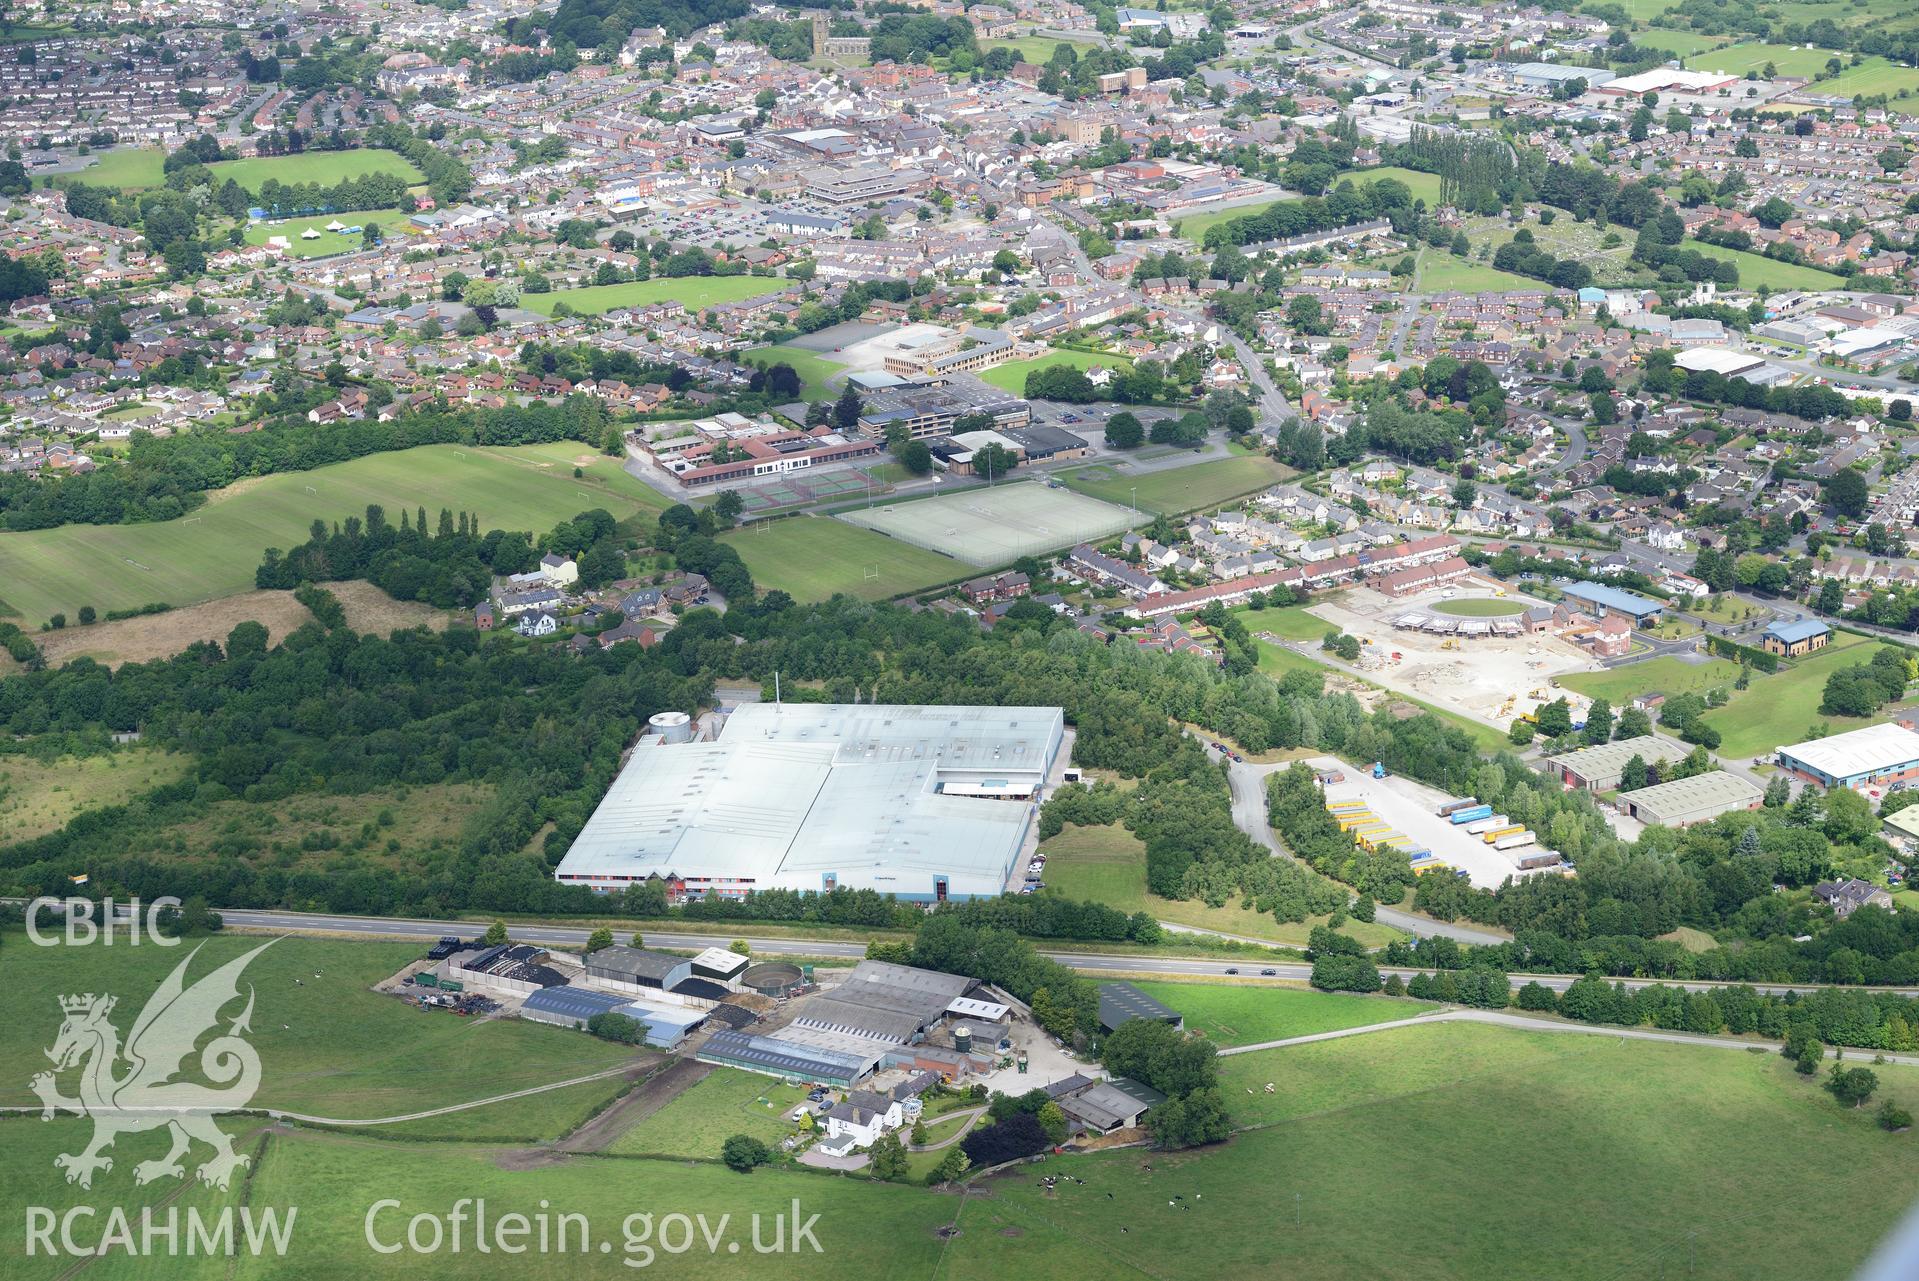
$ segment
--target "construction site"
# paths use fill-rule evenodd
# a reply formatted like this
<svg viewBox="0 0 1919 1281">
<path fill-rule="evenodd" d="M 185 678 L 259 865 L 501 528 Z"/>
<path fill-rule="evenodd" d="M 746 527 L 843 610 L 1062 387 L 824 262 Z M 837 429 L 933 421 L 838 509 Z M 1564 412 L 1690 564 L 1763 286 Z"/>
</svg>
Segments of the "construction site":
<svg viewBox="0 0 1919 1281">
<path fill-rule="evenodd" d="M 1528 621 L 1534 610 L 1550 614 L 1553 606 L 1498 585 L 1475 579 L 1411 597 L 1391 598 L 1366 588 L 1347 589 L 1337 600 L 1315 604 L 1308 611 L 1361 641 L 1360 669 L 1370 680 L 1470 718 L 1502 727 L 1563 696 L 1575 704 L 1585 702 L 1555 687 L 1559 676 L 1602 669 L 1591 652 L 1547 630 L 1533 630 Z"/>
</svg>

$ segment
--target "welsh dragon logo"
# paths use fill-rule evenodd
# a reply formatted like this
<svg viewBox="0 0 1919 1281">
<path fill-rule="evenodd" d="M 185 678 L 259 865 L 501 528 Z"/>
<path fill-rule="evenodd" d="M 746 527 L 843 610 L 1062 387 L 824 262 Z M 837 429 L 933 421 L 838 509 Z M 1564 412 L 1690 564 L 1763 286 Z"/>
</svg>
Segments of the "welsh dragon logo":
<svg viewBox="0 0 1919 1281">
<path fill-rule="evenodd" d="M 110 1018 L 118 998 L 91 994 L 60 998 L 64 1019 L 54 1046 L 45 1053 L 55 1067 L 34 1077 L 31 1087 L 43 1103 L 42 1120 L 51 1120 L 60 1109 L 95 1120 L 93 1139 L 82 1152 L 55 1156 L 68 1181 L 89 1189 L 96 1171 L 111 1171 L 113 1162 L 105 1153 L 120 1135 L 167 1128 L 173 1145 L 164 1158 L 142 1162 L 133 1168 L 137 1184 L 185 1176 L 183 1162 L 196 1140 L 214 1149 L 211 1157 L 195 1172 L 202 1182 L 223 1189 L 250 1158 L 237 1153 L 215 1117 L 247 1106 L 261 1081 L 259 1055 L 243 1036 L 249 1031 L 255 995 L 249 985 L 245 1008 L 199 1052 L 199 1072 L 209 1084 L 179 1078 L 202 1035 L 217 1028 L 222 1010 L 239 996 L 239 975 L 270 942 L 235 959 L 188 987 L 184 977 L 199 948 L 182 960 L 139 1013 L 123 1047 Z M 56 1077 L 77 1068 L 78 1099 L 61 1096 Z"/>
</svg>

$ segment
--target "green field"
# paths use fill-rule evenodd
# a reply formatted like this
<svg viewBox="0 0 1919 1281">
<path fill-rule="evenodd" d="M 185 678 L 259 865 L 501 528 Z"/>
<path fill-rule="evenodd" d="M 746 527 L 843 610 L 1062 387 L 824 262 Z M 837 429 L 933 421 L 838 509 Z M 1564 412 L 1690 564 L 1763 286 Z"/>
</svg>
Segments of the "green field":
<svg viewBox="0 0 1919 1281">
<path fill-rule="evenodd" d="M 1120 356 L 1066 349 L 1057 349 L 1047 356 L 1026 360 L 1010 362 L 982 371 L 978 377 L 989 384 L 1016 395 L 1023 394 L 1028 374 L 1034 370 L 1063 366 L 1085 370 L 1098 367 L 1116 370 L 1130 368 L 1130 362 Z"/>
<path fill-rule="evenodd" d="M 273 237 L 285 237 L 288 242 L 286 253 L 292 257 L 307 258 L 358 251 L 365 246 L 361 233 L 343 234 L 326 230 L 328 224 L 336 221 L 346 226 L 364 226 L 370 222 L 379 224 L 387 238 L 404 238 L 406 223 L 403 216 L 392 210 L 366 210 L 334 213 L 270 222 L 249 223 L 242 231 L 247 245 L 264 246 Z M 319 239 L 302 239 L 302 232 L 309 227 L 320 233 Z"/>
<path fill-rule="evenodd" d="M 1265 456 L 1240 456 L 1138 474 L 1124 473 L 1104 464 L 1060 474 L 1070 489 L 1125 507 L 1136 502 L 1139 509 L 1164 514 L 1180 513 L 1212 507 L 1261 491 L 1297 473 Z"/>
<path fill-rule="evenodd" d="M 251 1041 L 263 1062 L 256 1104 L 330 1117 L 373 1118 L 412 1113 L 582 1076 L 635 1060 L 630 1049 L 518 1020 L 471 1020 L 445 1012 L 429 1013 L 367 989 L 423 954 L 419 944 L 281 938 L 250 963 L 243 980 L 256 993 Z M 19 996 L 0 1028 L 0 1105 L 35 1104 L 28 1081 L 44 1065 L 41 1050 L 53 1044 L 62 1018 L 58 995 L 83 992 L 111 993 L 119 999 L 117 1024 L 125 1033 L 142 1004 L 194 947 L 29 946 L 22 930 L 4 936 L 9 989 Z M 189 972 L 189 982 L 268 940 L 223 936 L 205 941 Z M 484 1126 L 490 1107 L 452 1115 Z M 603 1098 L 618 1088 L 610 1079 L 599 1088 Z"/>
<path fill-rule="evenodd" d="M 1248 1045 L 1413 1017 L 1438 1007 L 1426 1002 L 1377 996 L 1359 996 L 1259 986 L 1241 986 L 1141 981 L 1136 986 L 1183 1015 L 1186 1029 L 1206 1036 L 1222 1047 Z"/>
<path fill-rule="evenodd" d="M 1731 45 L 1694 56 L 1684 61 L 1688 69 L 1742 76 L 1750 71 L 1762 73 L 1770 62 L 1781 76 L 1810 78 L 1824 70 L 1827 61 L 1836 55 L 1830 51 L 1804 48 L 1797 46 L 1746 42 Z M 1816 91 L 1825 92 L 1825 85 L 1812 86 Z"/>
<path fill-rule="evenodd" d="M 412 183 L 423 181 L 423 174 L 409 160 L 395 152 L 379 149 L 358 149 L 343 151 L 313 151 L 292 155 L 257 157 L 213 163 L 209 168 L 221 182 L 231 179 L 250 192 L 257 194 L 262 184 L 271 179 L 286 185 L 310 183 L 332 186 L 345 180 L 375 173 L 399 175 Z"/>
<path fill-rule="evenodd" d="M 846 374 L 846 366 L 819 353 L 786 344 L 751 349 L 740 356 L 742 363 L 761 366 L 782 362 L 790 365 L 803 380 L 803 396 L 810 400 L 817 400 L 837 394 L 838 383 Z"/>
<path fill-rule="evenodd" d="M 1419 253 L 1413 287 L 1415 292 L 1430 293 L 1453 291 L 1469 293 L 1502 291 L 1551 290 L 1549 285 L 1436 249 L 1424 248 Z"/>
<path fill-rule="evenodd" d="M 1735 692 L 1725 708 L 1708 712 L 1703 719 L 1723 734 L 1722 754 L 1737 757 L 1768 753 L 1774 748 L 1815 737 L 1863 727 L 1880 717 L 1855 718 L 1823 715 L 1818 711 L 1827 677 L 1838 668 L 1867 663 L 1884 645 L 1840 632 L 1830 646 L 1772 675 L 1755 675 L 1748 691 Z"/>
<path fill-rule="evenodd" d="M 725 534 L 721 539 L 737 549 L 760 588 L 784 590 L 800 601 L 823 600 L 840 593 L 871 600 L 888 598 L 967 575 L 970 566 L 949 557 L 833 518 L 800 516 L 751 526 Z"/>
<path fill-rule="evenodd" d="M 1660 28 L 1632 32 L 1632 42 L 1636 46 L 1663 50 L 1683 59 L 1694 55 L 1708 52 L 1726 43 L 1725 37 L 1705 35 L 1688 30 L 1672 30 Z"/>
<path fill-rule="evenodd" d="M 1854 96 L 1895 95 L 1901 91 L 1919 89 L 1919 69 L 1897 65 L 1879 57 L 1870 57 L 1857 67 L 1849 67 L 1839 75 L 1814 87 L 1821 92 Z"/>
<path fill-rule="evenodd" d="M 1439 175 L 1397 166 L 1384 166 L 1340 175 L 1338 181 L 1343 182 L 1349 179 L 1359 186 L 1384 179 L 1395 179 L 1406 184 L 1410 188 L 1415 199 L 1424 201 L 1430 206 L 1435 206 L 1439 203 L 1442 181 Z"/>
<path fill-rule="evenodd" d="M 1753 289 L 1763 285 L 1773 289 L 1812 290 L 1845 288 L 1845 279 L 1822 269 L 1784 262 L 1761 255 L 1689 239 L 1684 246 L 1712 257 L 1735 263 L 1739 270 L 1741 288 Z"/>
<path fill-rule="evenodd" d="M 1050 1197 L 1027 1181 L 1006 1180 L 973 1223 L 978 1236 L 997 1221 L 1025 1227 L 1024 1239 L 996 1244 L 1009 1261 L 1058 1242 L 1119 1253 L 1144 1275 L 1267 1276 L 1338 1281 L 1360 1276 L 1438 1278 L 1551 1277 L 1558 1281 L 1657 1276 L 1779 1281 L 1846 1276 L 1909 1205 L 1911 1138 L 1877 1132 L 1868 1111 L 1845 1112 L 1777 1056 L 1437 1024 L 1235 1057 L 1223 1062 L 1224 1093 L 1238 1121 L 1266 1127 L 1203 1155 L 1152 1158 L 1150 1179 L 1134 1153 L 1113 1153 L 1074 1164 L 1087 1186 Z M 1860 1218 L 1842 1228 L 1773 1213 L 1771 1207 L 1801 1195 L 1808 1182 L 1843 1193 Z M 1486 1189 L 1489 1170 L 1503 1187 L 1545 1187 L 1582 1209 L 1576 1214 L 1526 1214 Z M 1884 1087 L 1912 1099 L 1919 1085 L 1911 1068 L 1877 1068 Z M 1419 1231 L 1380 1233 L 1380 1221 L 1418 1205 L 1424 1225 Z M 1175 1194 L 1195 1204 L 1190 1212 L 1167 1204 Z M 1094 1275 L 1091 1259 L 1067 1277 Z"/>
<path fill-rule="evenodd" d="M 724 1140 L 734 1134 L 748 1134 L 772 1146 L 801 1128 L 788 1119 L 795 1108 L 806 1103 L 804 1089 L 767 1076 L 722 1066 L 691 1086 L 622 1135 L 609 1150 L 617 1154 L 716 1159 Z"/>
<path fill-rule="evenodd" d="M 1522 613 L 1527 607 L 1523 602 L 1512 600 L 1487 597 L 1473 597 L 1438 601 L 1432 607 L 1434 612 L 1465 617 L 1503 617 Z"/>
<path fill-rule="evenodd" d="M 1295 605 L 1283 607 L 1254 610 L 1244 608 L 1234 611 L 1252 633 L 1269 632 L 1285 639 L 1314 642 L 1321 640 L 1329 630 L 1337 629 L 1325 620 L 1309 613 L 1306 605 Z"/>
<path fill-rule="evenodd" d="M 162 185 L 165 175 L 162 167 L 167 153 L 161 148 L 117 148 L 94 156 L 92 163 L 78 172 L 55 175 L 49 181 L 56 183 L 78 181 L 89 185 L 115 187 L 124 190 L 147 188 Z"/>
<path fill-rule="evenodd" d="M 1130 913 L 1144 910 L 1158 920 L 1289 946 L 1305 946 L 1313 925 L 1326 923 L 1326 917 L 1314 917 L 1303 923 L 1279 922 L 1273 915 L 1242 907 L 1237 901 L 1215 908 L 1197 900 L 1166 900 L 1146 891 L 1144 844 L 1122 826 L 1088 827 L 1068 825 L 1061 833 L 1040 844 L 1040 851 L 1048 857 L 1043 877 L 1049 890 L 1069 899 L 1098 901 Z M 1399 936 L 1397 932 L 1376 924 L 1349 922 L 1342 930 L 1370 946 L 1379 946 Z"/>
<path fill-rule="evenodd" d="M 1567 690 L 1593 698 L 1607 698 L 1617 711 L 1636 696 L 1649 693 L 1702 693 L 1717 686 L 1730 689 L 1740 673 L 1738 665 L 1728 660 L 1714 659 L 1701 663 L 1693 663 L 1666 656 L 1596 672 L 1575 673 L 1558 677 L 1559 684 Z"/>
<path fill-rule="evenodd" d="M 1580 673 L 1559 677 L 1562 686 L 1584 696 L 1609 698 L 1616 710 L 1636 695 L 1646 693 L 1701 693 L 1718 686 L 1732 691 L 1727 706 L 1707 712 L 1703 719 L 1723 734 L 1721 754 L 1731 757 L 1750 757 L 1825 733 L 1838 733 L 1864 725 L 1874 718 L 1826 717 L 1818 711 L 1827 677 L 1837 668 L 1867 663 L 1880 646 L 1855 635 L 1839 632 L 1829 647 L 1770 674 L 1755 672 L 1747 691 L 1731 690 L 1739 674 L 1738 664 L 1720 658 L 1696 665 L 1666 656 L 1595 673 Z"/>
<path fill-rule="evenodd" d="M 784 289 L 789 282 L 774 277 L 742 276 L 722 276 L 663 278 L 535 294 L 522 294 L 520 306 L 549 316 L 562 300 L 578 314 L 594 315 L 616 308 L 643 305 L 663 301 L 675 301 L 695 310 L 715 304 L 762 296 Z"/>
<path fill-rule="evenodd" d="M 9 843 L 54 832 L 81 810 L 120 803 L 177 779 L 187 770 L 188 758 L 170 753 L 140 749 L 86 757 L 64 757 L 45 763 L 24 755 L 0 755 L 0 840 Z"/>
<path fill-rule="evenodd" d="M 310 471 L 247 480 L 211 495 L 207 504 L 188 517 L 160 523 L 107 526 L 80 525 L 0 535 L 0 594 L 28 626 L 87 602 L 104 612 L 159 601 L 181 605 L 249 590 L 265 547 L 289 548 L 304 541 L 313 519 L 338 520 L 363 514 L 368 503 L 381 503 L 395 519 L 401 507 L 425 506 L 432 515 L 443 507 L 476 512 L 483 526 L 543 531 L 586 508 L 603 507 L 617 518 L 664 509 L 667 500 L 621 469 L 619 462 L 575 442 L 516 448 L 437 446 L 378 454 Z M 575 464 L 586 472 L 580 479 L 571 474 Z"/>
<path fill-rule="evenodd" d="M 1000 46 L 1014 50 L 1022 60 L 1037 66 L 1045 66 L 1059 45 L 1066 44 L 1078 51 L 1084 51 L 1084 46 L 1076 45 L 1071 42 L 1036 36 L 1022 36 L 991 39 L 979 42 L 982 54 Z"/>
</svg>

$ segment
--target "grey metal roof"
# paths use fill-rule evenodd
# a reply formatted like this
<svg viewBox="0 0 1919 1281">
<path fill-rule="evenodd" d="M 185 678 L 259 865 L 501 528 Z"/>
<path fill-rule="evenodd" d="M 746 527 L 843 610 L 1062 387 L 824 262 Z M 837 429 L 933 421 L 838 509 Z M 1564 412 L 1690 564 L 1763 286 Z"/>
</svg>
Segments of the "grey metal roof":
<svg viewBox="0 0 1919 1281">
<path fill-rule="evenodd" d="M 618 1011 L 630 1002 L 626 997 L 569 986 L 538 989 L 527 996 L 523 1004 L 524 1008 L 583 1021 L 600 1014 Z"/>
<path fill-rule="evenodd" d="M 728 1030 L 713 1032 L 695 1056 L 702 1060 L 715 1060 L 765 1071 L 801 1077 L 840 1080 L 856 1079 L 864 1070 L 865 1062 L 855 1056 L 801 1046 L 767 1037 L 750 1035 Z"/>
<path fill-rule="evenodd" d="M 1100 984 L 1099 989 L 1099 1017 L 1101 1025 L 1113 1030 L 1129 1020 L 1140 1018 L 1172 1023 L 1181 1021 L 1182 1016 L 1129 982 L 1116 981 Z"/>
</svg>

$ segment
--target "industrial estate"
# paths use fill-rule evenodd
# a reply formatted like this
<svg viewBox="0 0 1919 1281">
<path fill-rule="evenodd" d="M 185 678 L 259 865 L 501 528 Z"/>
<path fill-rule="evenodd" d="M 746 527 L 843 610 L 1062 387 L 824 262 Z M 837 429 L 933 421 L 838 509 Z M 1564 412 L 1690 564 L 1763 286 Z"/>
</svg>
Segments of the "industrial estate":
<svg viewBox="0 0 1919 1281">
<path fill-rule="evenodd" d="M 1120 8 L 1100 0 L 381 0 L 380 4 L 44 0 L 0 7 L 0 1080 L 0 1277 L 8 1281 L 570 1281 L 654 1272 L 703 1281 L 1213 1278 L 1906 1281 L 1919 1276 L 1919 424 L 1919 0 L 1189 2 Z"/>
</svg>

